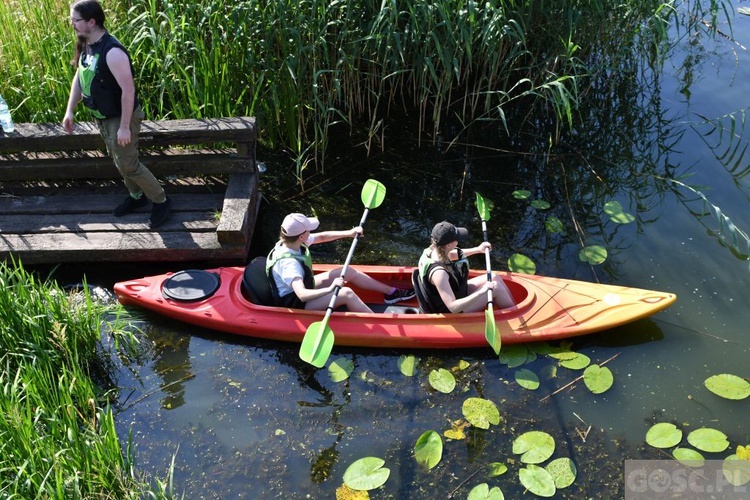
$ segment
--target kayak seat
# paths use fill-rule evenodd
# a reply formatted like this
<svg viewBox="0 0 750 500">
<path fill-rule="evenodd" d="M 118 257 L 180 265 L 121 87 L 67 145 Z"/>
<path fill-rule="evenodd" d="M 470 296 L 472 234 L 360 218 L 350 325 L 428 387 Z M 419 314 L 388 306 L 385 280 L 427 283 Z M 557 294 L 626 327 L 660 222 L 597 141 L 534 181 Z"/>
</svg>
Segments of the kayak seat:
<svg viewBox="0 0 750 500">
<path fill-rule="evenodd" d="M 266 265 L 266 257 L 262 256 L 253 259 L 246 267 L 243 274 L 242 286 L 243 290 L 247 295 L 252 303 L 260 305 L 270 306 L 274 305 L 274 301 L 271 289 L 265 269 Z"/>
<path fill-rule="evenodd" d="M 415 291 L 419 306 L 422 312 L 427 313 L 432 313 L 435 309 L 431 305 L 424 290 L 423 285 L 420 278 L 418 269 L 415 269 L 412 273 L 411 279 L 414 290 Z"/>
</svg>

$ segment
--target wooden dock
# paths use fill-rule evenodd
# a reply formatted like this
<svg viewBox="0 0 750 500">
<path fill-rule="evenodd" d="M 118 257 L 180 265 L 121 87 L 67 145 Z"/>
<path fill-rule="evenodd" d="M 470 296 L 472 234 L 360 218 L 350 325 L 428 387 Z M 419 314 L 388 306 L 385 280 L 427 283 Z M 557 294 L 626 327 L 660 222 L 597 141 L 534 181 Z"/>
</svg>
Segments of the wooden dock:
<svg viewBox="0 0 750 500">
<path fill-rule="evenodd" d="M 106 153 L 97 128 L 93 123 L 79 124 L 73 134 L 66 134 L 58 124 L 17 124 L 14 134 L 0 135 L 0 259 L 13 257 L 27 264 L 74 262 L 139 262 L 212 260 L 246 262 L 260 198 L 255 153 L 256 130 L 254 117 L 143 122 L 140 138 L 142 160 L 162 182 L 172 202 L 172 214 L 165 224 L 154 230 L 148 228 L 149 205 L 131 214 L 116 219 L 111 212 L 127 194 L 117 171 Z"/>
</svg>

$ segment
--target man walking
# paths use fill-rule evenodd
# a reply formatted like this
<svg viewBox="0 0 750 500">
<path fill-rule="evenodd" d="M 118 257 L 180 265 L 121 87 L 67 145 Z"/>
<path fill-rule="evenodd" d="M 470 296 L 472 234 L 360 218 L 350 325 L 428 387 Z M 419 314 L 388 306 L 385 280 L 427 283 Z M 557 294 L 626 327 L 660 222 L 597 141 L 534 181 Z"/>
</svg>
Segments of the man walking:
<svg viewBox="0 0 750 500">
<path fill-rule="evenodd" d="M 77 69 L 71 85 L 70 96 L 62 125 L 69 134 L 73 132 L 74 110 L 81 99 L 95 117 L 108 151 L 120 173 L 129 192 L 129 196 L 113 210 L 113 215 L 119 217 L 146 205 L 149 199 L 153 205 L 149 222 L 150 228 L 156 228 L 165 222 L 168 217 L 171 203 L 157 179 L 139 160 L 138 142 L 140 127 L 144 115 L 137 97 L 131 60 L 123 45 L 105 29 L 105 14 L 98 0 L 80 0 L 73 4 L 70 11 L 70 22 L 77 36 L 76 52 L 72 64 Z"/>
</svg>

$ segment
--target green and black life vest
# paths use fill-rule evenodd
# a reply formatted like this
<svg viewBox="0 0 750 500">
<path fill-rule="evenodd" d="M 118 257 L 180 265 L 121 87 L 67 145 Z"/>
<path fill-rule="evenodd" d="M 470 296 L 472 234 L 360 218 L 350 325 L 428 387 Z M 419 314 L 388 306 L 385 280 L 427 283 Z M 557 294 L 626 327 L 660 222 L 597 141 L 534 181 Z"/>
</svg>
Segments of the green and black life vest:
<svg viewBox="0 0 750 500">
<path fill-rule="evenodd" d="M 450 311 L 443 301 L 436 287 L 429 280 L 430 273 L 436 268 L 442 268 L 447 272 L 451 289 L 457 299 L 468 296 L 468 285 L 469 263 L 462 250 L 457 248 L 458 255 L 458 259 L 449 263 L 433 261 L 431 257 L 432 248 L 426 248 L 422 254 L 418 263 L 420 281 L 428 303 L 429 309 L 428 313 L 450 313 Z"/>
<path fill-rule="evenodd" d="M 130 63 L 131 74 L 134 75 L 132 63 L 129 55 L 123 45 L 113 36 L 106 32 L 98 42 L 88 46 L 91 53 L 83 52 L 79 57 L 78 76 L 84 105 L 91 110 L 93 115 L 99 119 L 121 116 L 121 102 L 122 90 L 111 71 L 106 61 L 106 55 L 113 48 L 119 48 L 125 52 Z M 138 103 L 137 94 L 134 100 L 134 110 Z"/>
<path fill-rule="evenodd" d="M 282 259 L 291 258 L 296 260 L 301 263 L 304 270 L 303 281 L 305 288 L 310 289 L 315 289 L 315 283 L 312 265 L 312 258 L 308 247 L 303 244 L 300 249 L 300 255 L 288 250 L 282 253 L 277 253 L 278 244 L 269 252 L 266 263 L 266 273 L 275 302 L 277 303 L 281 300 L 276 283 L 271 271 L 274 265 Z"/>
</svg>

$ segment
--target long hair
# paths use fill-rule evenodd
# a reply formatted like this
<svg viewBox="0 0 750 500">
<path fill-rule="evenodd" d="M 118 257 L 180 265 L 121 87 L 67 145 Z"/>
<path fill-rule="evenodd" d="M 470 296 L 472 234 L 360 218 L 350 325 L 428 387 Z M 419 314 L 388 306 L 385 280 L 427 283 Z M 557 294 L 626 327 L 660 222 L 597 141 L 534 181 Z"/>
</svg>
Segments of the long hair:
<svg viewBox="0 0 750 500">
<path fill-rule="evenodd" d="M 434 238 L 431 241 L 431 246 L 438 256 L 439 261 L 446 263 L 451 262 L 448 254 L 445 250 L 445 246 L 439 246 Z"/>
<path fill-rule="evenodd" d="M 71 5 L 71 11 L 76 12 L 82 19 L 86 21 L 94 19 L 97 26 L 105 30 L 105 13 L 100 3 L 96 0 L 80 0 Z M 71 63 L 77 69 L 80 57 L 86 46 L 86 41 L 79 36 L 75 48 L 75 53 Z"/>
</svg>

